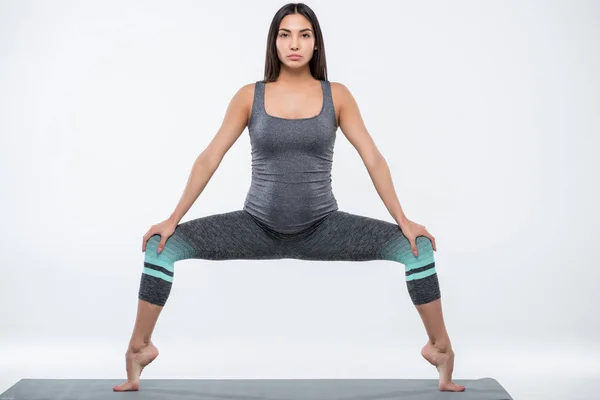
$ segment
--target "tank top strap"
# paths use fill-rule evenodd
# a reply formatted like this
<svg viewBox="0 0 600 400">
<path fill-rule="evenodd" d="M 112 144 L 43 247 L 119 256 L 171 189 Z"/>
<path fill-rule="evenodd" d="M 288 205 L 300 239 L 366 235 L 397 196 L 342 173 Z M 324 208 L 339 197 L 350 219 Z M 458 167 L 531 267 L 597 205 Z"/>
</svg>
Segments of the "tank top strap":
<svg viewBox="0 0 600 400">
<path fill-rule="evenodd" d="M 255 90 L 254 95 L 256 100 L 260 100 L 255 103 L 258 106 L 262 104 L 261 102 L 264 101 L 265 84 L 265 80 L 260 80 L 255 82 Z M 258 107 L 259 109 L 262 107 Z"/>
<path fill-rule="evenodd" d="M 264 117 L 265 112 L 263 107 L 264 101 L 264 84 L 265 84 L 264 80 L 260 80 L 255 82 L 254 93 L 252 108 L 249 122 L 248 123 L 249 127 L 256 119 Z"/>
<path fill-rule="evenodd" d="M 337 122 L 331 89 L 331 84 L 329 80 L 322 80 L 324 101 L 324 108 L 323 113 L 329 115 L 332 119 L 335 126 L 337 126 Z"/>
</svg>

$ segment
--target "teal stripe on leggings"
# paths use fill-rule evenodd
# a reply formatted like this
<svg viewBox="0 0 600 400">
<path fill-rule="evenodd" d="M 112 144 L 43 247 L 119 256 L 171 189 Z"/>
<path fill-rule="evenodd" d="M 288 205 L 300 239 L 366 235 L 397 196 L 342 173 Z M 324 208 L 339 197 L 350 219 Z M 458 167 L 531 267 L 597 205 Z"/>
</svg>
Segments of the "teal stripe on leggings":
<svg viewBox="0 0 600 400">
<path fill-rule="evenodd" d="M 422 236 L 416 237 L 417 257 L 413 254 L 408 240 L 404 236 L 400 234 L 385 245 L 381 253 L 383 259 L 387 260 L 400 262 L 405 265 L 405 272 L 409 272 L 412 270 L 426 266 L 434 263 L 433 247 L 429 238 Z M 405 276 L 407 281 L 425 278 L 436 273 L 435 267 L 433 267 L 424 271 Z"/>
<path fill-rule="evenodd" d="M 147 242 L 144 261 L 148 263 L 162 267 L 171 272 L 174 272 L 174 263 L 179 260 L 192 257 L 194 253 L 194 249 L 186 242 L 177 236 L 173 235 L 167 239 L 167 243 L 161 252 L 157 253 L 158 245 L 160 241 L 160 235 L 157 234 L 152 236 Z M 159 271 L 152 270 L 144 266 L 143 273 L 172 282 L 173 278 Z"/>
</svg>

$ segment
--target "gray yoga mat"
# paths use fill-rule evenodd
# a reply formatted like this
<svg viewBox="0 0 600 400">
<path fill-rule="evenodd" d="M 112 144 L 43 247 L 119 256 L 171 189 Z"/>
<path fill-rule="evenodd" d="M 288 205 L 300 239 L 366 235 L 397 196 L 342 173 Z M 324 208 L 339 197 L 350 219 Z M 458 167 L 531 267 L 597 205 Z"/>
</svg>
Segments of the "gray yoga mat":
<svg viewBox="0 0 600 400">
<path fill-rule="evenodd" d="M 122 399 L 215 400 L 384 400 L 392 399 L 429 400 L 459 399 L 464 400 L 514 400 L 495 379 L 487 377 L 479 379 L 454 379 L 455 383 L 466 386 L 465 392 L 439 392 L 437 379 L 142 379 L 140 390 L 136 392 L 113 392 L 112 387 L 123 382 L 123 378 L 117 379 L 22 379 L 0 395 L 0 400 L 87 400 Z"/>
</svg>

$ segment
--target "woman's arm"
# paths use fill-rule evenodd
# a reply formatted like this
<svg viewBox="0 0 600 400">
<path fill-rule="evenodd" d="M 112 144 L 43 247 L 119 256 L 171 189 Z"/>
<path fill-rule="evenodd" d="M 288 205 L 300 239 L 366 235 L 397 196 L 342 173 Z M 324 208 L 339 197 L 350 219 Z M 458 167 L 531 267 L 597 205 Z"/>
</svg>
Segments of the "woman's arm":
<svg viewBox="0 0 600 400">
<path fill-rule="evenodd" d="M 347 87 L 340 83 L 332 82 L 332 92 L 338 101 L 335 106 L 339 108 L 339 126 L 343 133 L 359 154 L 369 173 L 377 192 L 381 198 L 389 212 L 398 224 L 403 223 L 407 218 L 402 209 L 394 188 L 389 168 L 385 159 L 380 152 L 366 128 L 362 118 L 356 101 Z"/>
<path fill-rule="evenodd" d="M 370 176 L 378 193 L 388 210 L 399 226 L 403 233 L 409 240 L 413 254 L 418 257 L 418 251 L 416 243 L 416 237 L 425 236 L 431 239 L 433 250 L 437 251 L 435 238 L 427 230 L 425 226 L 415 223 L 407 218 L 402 209 L 394 189 L 390 172 L 387 163 L 372 139 L 365 126 L 356 102 L 347 87 L 339 83 L 332 83 L 332 92 L 338 100 L 339 116 L 339 125 L 344 134 L 358 152 L 368 170 Z"/>
<path fill-rule="evenodd" d="M 220 164 L 224 156 L 239 137 L 247 125 L 254 89 L 254 83 L 243 86 L 238 90 L 231 100 L 228 106 L 221 126 L 212 140 L 196 159 L 194 163 L 185 188 L 181 198 L 169 218 L 173 224 L 177 225 L 203 191 L 212 176 Z"/>
</svg>

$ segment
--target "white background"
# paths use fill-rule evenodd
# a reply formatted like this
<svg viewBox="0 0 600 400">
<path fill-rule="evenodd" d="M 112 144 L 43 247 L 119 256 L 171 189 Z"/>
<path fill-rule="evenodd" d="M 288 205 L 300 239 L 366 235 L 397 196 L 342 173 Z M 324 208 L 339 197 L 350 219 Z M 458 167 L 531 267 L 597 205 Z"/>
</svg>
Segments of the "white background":
<svg viewBox="0 0 600 400">
<path fill-rule="evenodd" d="M 344 83 L 355 96 L 368 129 L 389 164 L 400 201 L 409 218 L 426 226 L 437 240 L 436 267 L 441 285 L 444 316 L 456 355 L 454 380 L 494 377 L 517 399 L 589 399 L 600 376 L 598 265 L 593 255 L 599 232 L 597 159 L 600 123 L 600 5 L 592 1 L 513 1 L 316 1 L 309 3 L 319 18 L 324 35 L 329 81 Z M 134 322 L 143 257 L 140 240 L 149 227 L 167 218 L 180 198 L 194 160 L 217 132 L 231 97 L 242 86 L 263 78 L 266 37 L 273 15 L 284 2 L 114 1 L 4 1 L 0 2 L 0 210 L 2 220 L 0 298 L 0 394 L 21 378 L 125 378 L 124 356 Z M 437 378 L 437 371 L 418 354 L 428 337 L 408 294 L 402 264 L 387 262 L 311 262 L 298 260 L 236 261 L 185 260 L 177 263 L 173 290 L 152 337 L 162 355 L 142 373 L 143 378 Z M 246 129 L 227 155 L 209 184 L 182 221 L 241 208 L 250 183 L 250 144 Z M 341 210 L 392 221 L 356 151 L 338 129 L 333 168 L 333 189 Z"/>
</svg>

